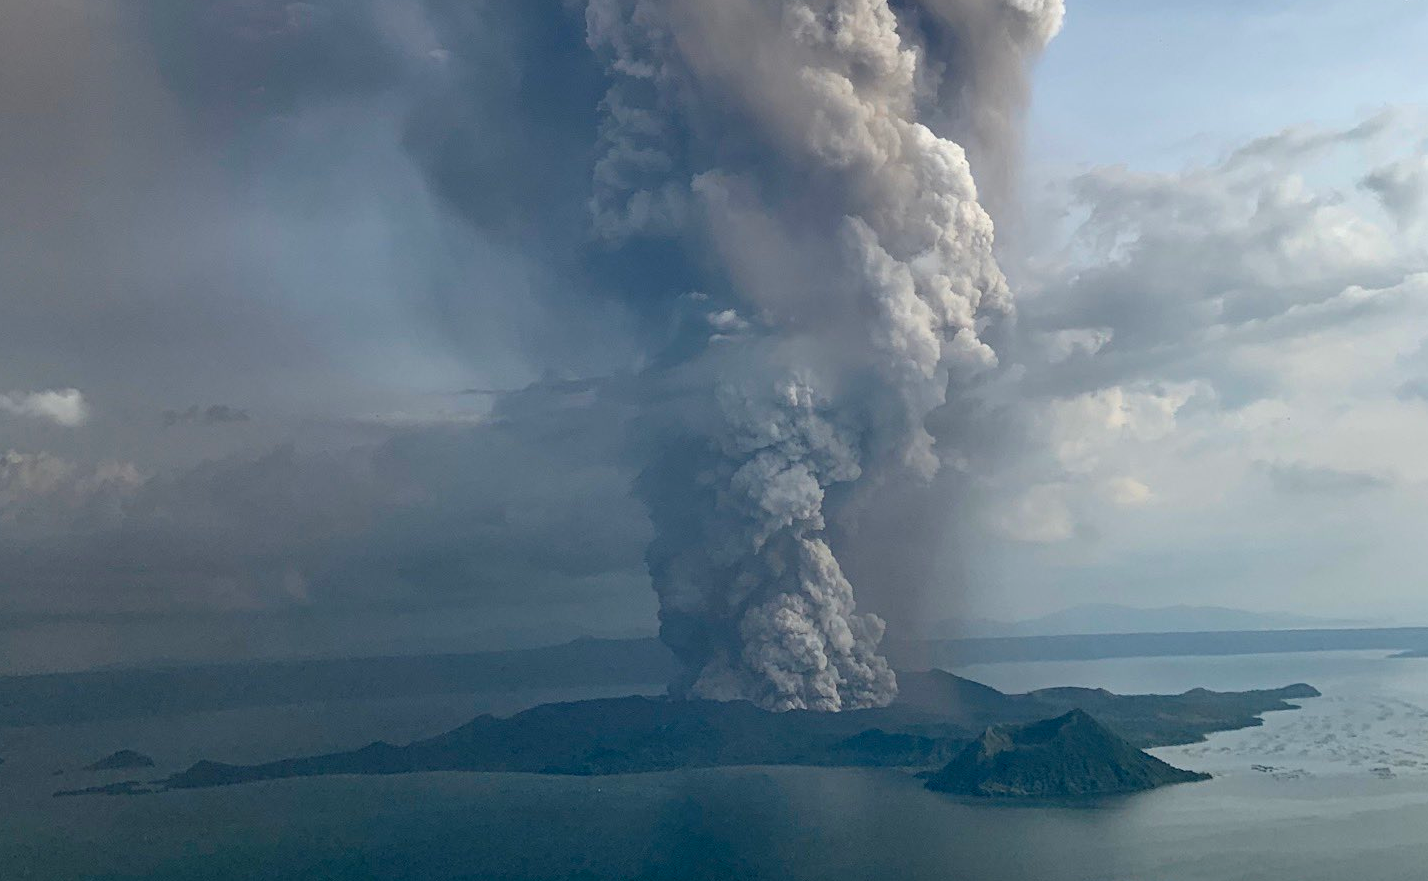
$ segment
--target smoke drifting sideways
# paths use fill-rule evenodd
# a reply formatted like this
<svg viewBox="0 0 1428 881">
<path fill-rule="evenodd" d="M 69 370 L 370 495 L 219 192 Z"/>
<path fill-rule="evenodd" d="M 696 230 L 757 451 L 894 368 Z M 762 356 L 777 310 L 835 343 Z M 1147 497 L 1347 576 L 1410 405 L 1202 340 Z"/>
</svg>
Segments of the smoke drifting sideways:
<svg viewBox="0 0 1428 881">
<path fill-rule="evenodd" d="M 708 338 L 702 351 L 661 373 L 664 405 L 643 426 L 658 441 L 637 483 L 656 530 L 646 558 L 660 602 L 661 635 L 684 665 L 675 696 L 750 701 L 769 710 L 837 710 L 886 705 L 896 696 L 896 677 L 878 650 L 885 624 L 875 615 L 858 613 L 853 591 L 824 535 L 826 509 L 855 487 L 906 473 L 930 480 L 940 463 L 925 419 L 947 401 L 948 381 L 995 366 L 997 356 L 982 338 L 990 324 L 1013 315 L 1012 297 L 993 253 L 993 223 L 980 203 L 965 150 L 943 133 L 964 131 L 991 166 L 1016 153 L 1014 121 L 1025 104 L 1027 65 L 1060 28 L 1061 0 L 688 0 L 591 0 L 586 9 L 587 40 L 609 72 L 590 204 L 597 235 L 614 251 L 644 240 L 665 240 L 708 266 L 709 288 L 688 298 L 707 314 Z"/>
</svg>

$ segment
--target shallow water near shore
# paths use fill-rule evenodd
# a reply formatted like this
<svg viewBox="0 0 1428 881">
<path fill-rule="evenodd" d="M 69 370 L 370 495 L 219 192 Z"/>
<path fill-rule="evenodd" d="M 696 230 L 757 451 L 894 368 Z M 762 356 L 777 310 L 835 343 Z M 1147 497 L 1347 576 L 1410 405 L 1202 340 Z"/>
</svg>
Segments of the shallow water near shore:
<svg viewBox="0 0 1428 881">
<path fill-rule="evenodd" d="M 1154 751 L 1172 764 L 1217 775 L 1214 780 L 1094 803 L 1038 807 L 970 803 L 927 792 L 910 774 L 882 769 L 738 768 L 592 778 L 460 773 L 300 779 L 136 797 L 50 798 L 83 775 L 73 769 L 124 746 L 155 756 L 157 777 L 201 757 L 249 761 L 429 735 L 466 720 L 477 710 L 508 712 L 528 703 L 589 696 L 593 693 L 466 695 L 229 711 L 178 718 L 0 731 L 0 878 L 69 878 L 421 878 L 974 878 L 982 881 L 1154 879 L 1421 879 L 1428 851 L 1428 660 L 1390 659 L 1382 651 L 986 665 L 958 671 L 1007 691 L 1064 684 L 1100 686 L 1119 692 L 1177 692 L 1193 687 L 1233 690 L 1308 682 L 1325 692 L 1296 711 L 1269 714 L 1262 727 L 1214 735 L 1203 743 Z M 114 771 L 100 783 L 135 774 Z"/>
</svg>

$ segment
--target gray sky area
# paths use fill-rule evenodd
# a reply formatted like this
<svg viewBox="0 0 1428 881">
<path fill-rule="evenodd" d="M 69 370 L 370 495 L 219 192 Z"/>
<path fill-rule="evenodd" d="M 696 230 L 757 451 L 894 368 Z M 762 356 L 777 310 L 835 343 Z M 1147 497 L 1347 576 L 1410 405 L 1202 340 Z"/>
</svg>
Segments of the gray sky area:
<svg viewBox="0 0 1428 881">
<path fill-rule="evenodd" d="M 662 603 L 672 646 L 696 654 L 759 623 L 696 623 L 727 583 L 781 583 L 783 553 L 828 581 L 807 590 L 852 628 L 850 663 L 859 662 L 865 622 L 839 594 L 846 582 L 896 636 L 948 617 L 1024 618 L 1083 603 L 1216 606 L 1403 623 L 1428 622 L 1428 542 L 1428 80 L 1421 75 L 1428 7 L 1408 2 L 1082 2 L 1046 0 L 849 0 L 851 41 L 824 39 L 822 19 L 777 18 L 767 2 L 372 0 L 0 0 L 0 612 L 0 673 L 153 661 L 462 650 L 655 632 Z M 938 246 L 912 245 L 931 228 L 955 232 Z M 911 291 L 944 290 L 927 316 Z"/>
</svg>

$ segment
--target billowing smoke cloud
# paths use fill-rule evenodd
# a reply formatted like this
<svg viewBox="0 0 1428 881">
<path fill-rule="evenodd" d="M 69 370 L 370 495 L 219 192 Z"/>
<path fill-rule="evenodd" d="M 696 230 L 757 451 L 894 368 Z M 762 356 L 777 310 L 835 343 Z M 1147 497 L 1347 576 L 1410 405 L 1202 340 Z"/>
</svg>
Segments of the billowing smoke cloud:
<svg viewBox="0 0 1428 881">
<path fill-rule="evenodd" d="M 927 51 L 940 43 L 912 30 L 920 15 L 899 20 L 886 0 L 592 0 L 587 9 L 588 42 L 606 60 L 611 76 L 591 205 L 599 234 L 616 247 L 634 237 L 672 237 L 694 253 L 717 255 L 709 297 L 719 324 L 706 349 L 667 377 L 675 404 L 657 420 L 664 450 L 639 481 L 657 533 L 646 556 L 661 603 L 661 634 L 688 669 L 673 691 L 693 697 L 752 700 L 765 708 L 835 710 L 888 704 L 897 693 L 893 672 L 876 650 L 884 628 L 879 617 L 857 613 L 852 590 L 825 538 L 826 511 L 855 484 L 907 471 L 929 479 L 940 466 L 925 418 L 945 402 L 950 374 L 985 369 L 997 360 L 980 335 L 990 320 L 1011 313 L 1011 296 L 993 254 L 993 224 L 980 204 L 964 149 L 919 120 L 929 92 L 953 95 L 969 64 L 987 69 L 966 81 L 976 101 L 938 105 L 993 143 L 1005 143 L 990 107 L 1011 120 L 1024 102 L 1024 86 L 992 88 L 1011 77 L 1060 25 L 1060 2 L 925 2 L 924 16 L 958 32 L 960 46 L 995 25 L 1009 36 L 949 65 L 928 66 Z"/>
<path fill-rule="evenodd" d="M 923 63 L 919 67 L 920 97 L 925 123 L 967 148 L 983 202 L 995 217 L 1012 202 L 1013 184 L 1021 156 L 1022 119 L 1030 101 L 1029 65 L 1061 28 L 1064 15 L 1064 0 L 896 0 L 892 3 L 900 18 L 900 30 L 918 43 Z"/>
</svg>

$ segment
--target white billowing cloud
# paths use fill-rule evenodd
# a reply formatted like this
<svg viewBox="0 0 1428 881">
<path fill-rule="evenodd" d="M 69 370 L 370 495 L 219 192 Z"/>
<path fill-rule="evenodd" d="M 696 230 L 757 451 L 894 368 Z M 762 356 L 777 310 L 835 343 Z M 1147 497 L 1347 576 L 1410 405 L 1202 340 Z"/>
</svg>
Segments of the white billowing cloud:
<svg viewBox="0 0 1428 881">
<path fill-rule="evenodd" d="M 735 309 L 726 309 L 707 314 L 707 319 L 710 326 L 718 335 L 727 335 L 736 334 L 749 329 L 749 322 L 741 317 Z"/>
<path fill-rule="evenodd" d="M 1424 266 L 1423 242 L 1402 233 L 1352 176 L 1346 180 L 1324 161 L 1329 151 L 1357 149 L 1384 130 L 1377 125 L 1306 134 L 1281 134 L 1234 153 L 1224 162 L 1172 172 L 1147 172 L 1119 166 L 1096 168 L 1077 175 L 1066 184 L 1066 216 L 1077 220 L 1056 260 L 1045 256 L 1027 268 L 1039 296 L 1023 303 L 1023 319 L 1045 335 L 1082 327 L 1107 327 L 1114 335 L 1116 359 L 1162 364 L 1202 354 L 1214 339 L 1233 334 L 1246 323 L 1269 321 L 1293 307 L 1317 304 L 1351 287 L 1381 288 Z"/>
<path fill-rule="evenodd" d="M 1421 153 L 1376 168 L 1361 179 L 1361 185 L 1376 196 L 1385 208 L 1402 227 L 1408 227 L 1423 219 L 1428 206 L 1428 153 Z"/>
<path fill-rule="evenodd" d="M 15 392 L 0 395 L 0 412 L 48 421 L 66 427 L 76 427 L 85 423 L 89 415 L 89 407 L 80 391 L 72 388 L 31 392 Z"/>
<path fill-rule="evenodd" d="M 65 481 L 71 477 L 74 467 L 71 463 L 45 452 L 30 454 L 8 449 L 0 458 L 0 510 L 8 510 L 10 506 L 24 499 L 51 494 Z"/>
<path fill-rule="evenodd" d="M 1047 604 L 1118 600 L 1143 587 L 1145 560 L 1157 561 L 1159 602 L 1237 601 L 1245 589 L 1267 604 L 1303 603 L 1313 591 L 1332 598 L 1347 577 L 1373 584 L 1373 595 L 1410 605 L 1417 589 L 1404 574 L 1428 564 L 1428 553 L 1406 535 L 1428 512 L 1418 490 L 1428 474 L 1421 452 L 1428 440 L 1428 315 L 1428 250 L 1413 218 L 1421 222 L 1419 156 L 1382 166 L 1385 143 L 1403 135 L 1403 116 L 1388 114 L 1341 129 L 1292 129 L 1229 152 L 1226 161 L 1163 173 L 1111 166 L 1078 174 L 1066 190 L 1067 237 L 1019 268 L 1033 294 L 1019 300 L 1019 348 L 998 351 L 1009 368 L 981 393 L 1005 412 L 1010 430 L 979 453 L 972 448 L 969 473 L 984 475 L 984 524 L 1000 537 L 1045 545 L 1032 558 L 1015 549 L 995 551 L 997 565 L 1015 574 L 997 581 L 1055 595 Z"/>
<path fill-rule="evenodd" d="M 1176 413 L 1204 387 L 1194 383 L 1182 383 L 1153 387 L 1128 388 L 1116 386 L 1053 401 L 1049 407 L 1047 418 L 1050 443 L 1057 459 L 1070 472 L 1084 472 L 1094 469 L 1105 454 L 1122 441 L 1143 443 L 1160 440 L 1176 429 Z"/>
</svg>

